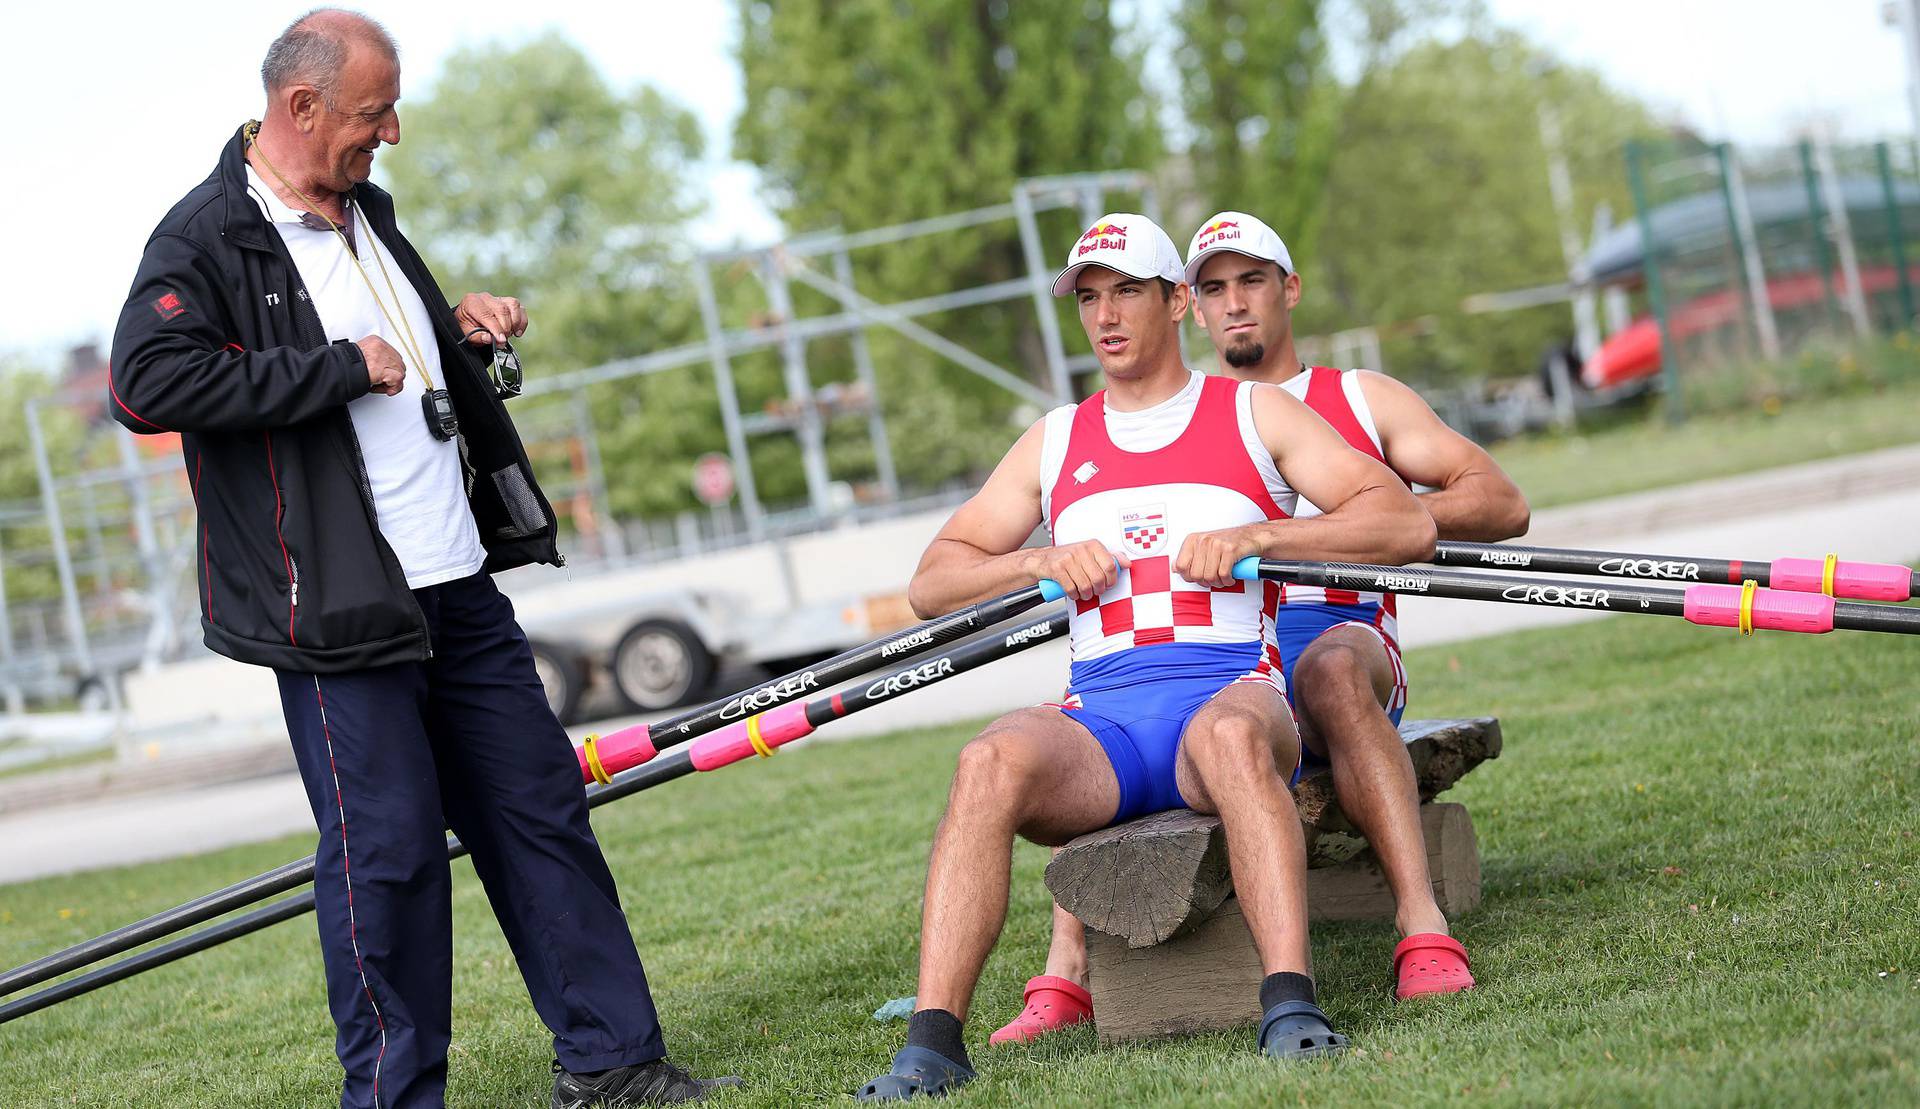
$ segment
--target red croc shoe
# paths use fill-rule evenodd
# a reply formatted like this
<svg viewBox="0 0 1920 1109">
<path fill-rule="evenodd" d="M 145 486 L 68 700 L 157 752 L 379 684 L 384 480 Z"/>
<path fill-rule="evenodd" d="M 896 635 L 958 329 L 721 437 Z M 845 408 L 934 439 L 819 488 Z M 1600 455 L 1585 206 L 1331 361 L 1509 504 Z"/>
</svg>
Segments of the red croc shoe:
<svg viewBox="0 0 1920 1109">
<path fill-rule="evenodd" d="M 1396 998 L 1402 1000 L 1425 995 L 1454 993 L 1473 988 L 1475 982 L 1469 970 L 1467 952 L 1460 943 L 1448 935 L 1437 933 L 1419 933 L 1405 937 L 1393 951 L 1393 965 L 1397 981 Z"/>
<path fill-rule="evenodd" d="M 1091 996 L 1088 991 L 1066 978 L 1042 974 L 1029 980 L 1024 991 L 1025 1008 L 1017 1017 L 991 1035 L 989 1041 L 993 1045 L 1028 1042 L 1044 1034 L 1091 1020 L 1093 1016 Z"/>
</svg>

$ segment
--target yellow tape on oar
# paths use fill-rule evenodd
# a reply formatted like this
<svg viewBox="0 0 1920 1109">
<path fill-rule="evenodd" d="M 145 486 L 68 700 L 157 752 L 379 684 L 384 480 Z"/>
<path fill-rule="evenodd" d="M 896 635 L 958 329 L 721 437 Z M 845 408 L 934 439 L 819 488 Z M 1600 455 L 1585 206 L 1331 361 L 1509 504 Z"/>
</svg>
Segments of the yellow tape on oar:
<svg viewBox="0 0 1920 1109">
<path fill-rule="evenodd" d="M 746 731 L 749 742 L 757 754 L 761 757 L 771 757 L 774 753 L 774 749 L 769 746 L 761 735 L 760 715 L 756 714 L 748 719 Z"/>
<path fill-rule="evenodd" d="M 1822 593 L 1829 597 L 1834 596 L 1835 579 L 1838 559 L 1837 554 L 1829 553 L 1825 558 L 1822 574 Z"/>
<path fill-rule="evenodd" d="M 1744 636 L 1754 635 L 1753 608 L 1758 588 L 1757 580 L 1748 579 L 1743 582 L 1739 613 L 1739 633 Z"/>
<path fill-rule="evenodd" d="M 601 762 L 596 749 L 596 741 L 601 737 L 591 734 L 585 738 L 583 747 L 588 767 L 595 781 L 604 785 L 611 783 L 611 779 L 605 770 Z"/>
</svg>

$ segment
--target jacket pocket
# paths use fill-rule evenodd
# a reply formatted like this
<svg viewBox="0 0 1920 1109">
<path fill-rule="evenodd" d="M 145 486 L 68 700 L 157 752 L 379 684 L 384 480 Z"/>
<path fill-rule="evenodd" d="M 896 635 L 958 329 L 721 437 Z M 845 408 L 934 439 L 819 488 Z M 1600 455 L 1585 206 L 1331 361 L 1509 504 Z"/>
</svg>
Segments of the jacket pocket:
<svg viewBox="0 0 1920 1109">
<path fill-rule="evenodd" d="M 523 538 L 537 534 L 548 526 L 548 520 L 521 467 L 516 463 L 492 472 L 492 481 L 510 520 L 510 526 L 496 530 L 496 534 L 503 538 Z"/>
</svg>

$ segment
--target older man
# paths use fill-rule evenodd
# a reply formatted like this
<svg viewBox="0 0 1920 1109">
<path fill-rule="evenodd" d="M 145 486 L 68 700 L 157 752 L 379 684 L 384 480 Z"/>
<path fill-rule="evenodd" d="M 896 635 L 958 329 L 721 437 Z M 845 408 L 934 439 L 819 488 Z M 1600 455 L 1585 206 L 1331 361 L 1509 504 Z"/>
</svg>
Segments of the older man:
<svg viewBox="0 0 1920 1109">
<path fill-rule="evenodd" d="M 346 1106 L 441 1105 L 451 1027 L 450 875 L 443 837 L 450 826 L 466 844 L 558 1057 L 552 1105 L 657 1104 L 698 1098 L 708 1086 L 671 1065 L 611 875 L 590 828 L 569 742 L 546 704 L 527 643 L 488 573 L 535 561 L 558 565 L 553 517 L 501 402 L 518 384 L 490 380 L 480 350 L 524 332 L 527 317 L 516 300 L 473 292 L 450 309 L 419 256 L 396 228 L 390 196 L 366 182 L 378 147 L 399 142 L 399 67 L 394 43 L 376 23 L 350 12 L 320 9 L 297 20 L 270 46 L 262 70 L 268 101 L 263 120 L 239 128 L 208 178 L 169 211 L 149 240 L 114 338 L 109 408 L 133 432 L 178 431 L 200 518 L 200 599 L 206 643 L 218 653 L 275 669 L 289 733 L 318 828 L 316 912 Z"/>
<path fill-rule="evenodd" d="M 1261 1050 L 1279 1059 L 1338 1051 L 1346 1046 L 1317 1005 L 1308 959 L 1304 848 L 1288 785 L 1300 753 L 1279 677 L 1262 649 L 1262 594 L 1230 576 L 1233 562 L 1250 554 L 1398 563 L 1431 555 L 1433 522 L 1385 466 L 1349 448 L 1331 428 L 1287 392 L 1193 372 L 1180 361 L 1179 327 L 1191 303 L 1176 248 L 1160 228 L 1142 216 L 1116 213 L 1096 222 L 1071 248 L 1053 293 L 1072 296 L 1108 387 L 1083 403 L 1055 409 L 1022 435 L 977 495 L 956 511 L 927 550 L 909 588 L 915 610 L 929 616 L 1047 577 L 1073 597 L 1071 683 L 1064 702 L 1002 716 L 963 750 L 929 864 L 922 924 L 918 1005 L 892 1067 L 860 1091 L 866 1101 L 938 1094 L 974 1077 L 961 1032 L 977 979 L 1005 919 L 1013 837 L 1051 845 L 1134 816 L 1184 806 L 1221 815 L 1243 909 L 1263 964 Z M 1289 518 L 1301 494 L 1331 510 L 1313 521 Z M 1054 538 L 1051 547 L 1023 549 L 1024 540 L 1043 522 Z"/>
</svg>

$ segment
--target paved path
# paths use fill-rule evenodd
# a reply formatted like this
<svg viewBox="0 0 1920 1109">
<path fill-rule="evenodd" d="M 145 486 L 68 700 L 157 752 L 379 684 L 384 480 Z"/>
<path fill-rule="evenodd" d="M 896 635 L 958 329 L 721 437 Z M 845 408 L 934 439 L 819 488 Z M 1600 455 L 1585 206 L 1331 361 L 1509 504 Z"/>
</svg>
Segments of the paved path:
<svg viewBox="0 0 1920 1109">
<path fill-rule="evenodd" d="M 1920 553 L 1920 445 L 1540 512 L 1525 542 L 1546 546 L 1616 546 L 1653 554 L 1746 558 L 1793 555 L 1818 557 L 1832 550 L 1858 560 L 1910 562 Z M 0 814 L 0 882 L 165 858 L 312 830 L 311 818 L 297 777 L 281 774 L 215 787 Z M 1039 648 L 837 723 L 827 734 L 836 739 L 964 720 L 1057 697 L 1065 683 L 1066 659 L 1064 644 Z M 1414 597 L 1402 602 L 1402 640 L 1411 648 L 1520 629 L 1597 618 L 1598 614 Z M 575 728 L 576 735 L 618 727 L 632 718 Z"/>
</svg>

